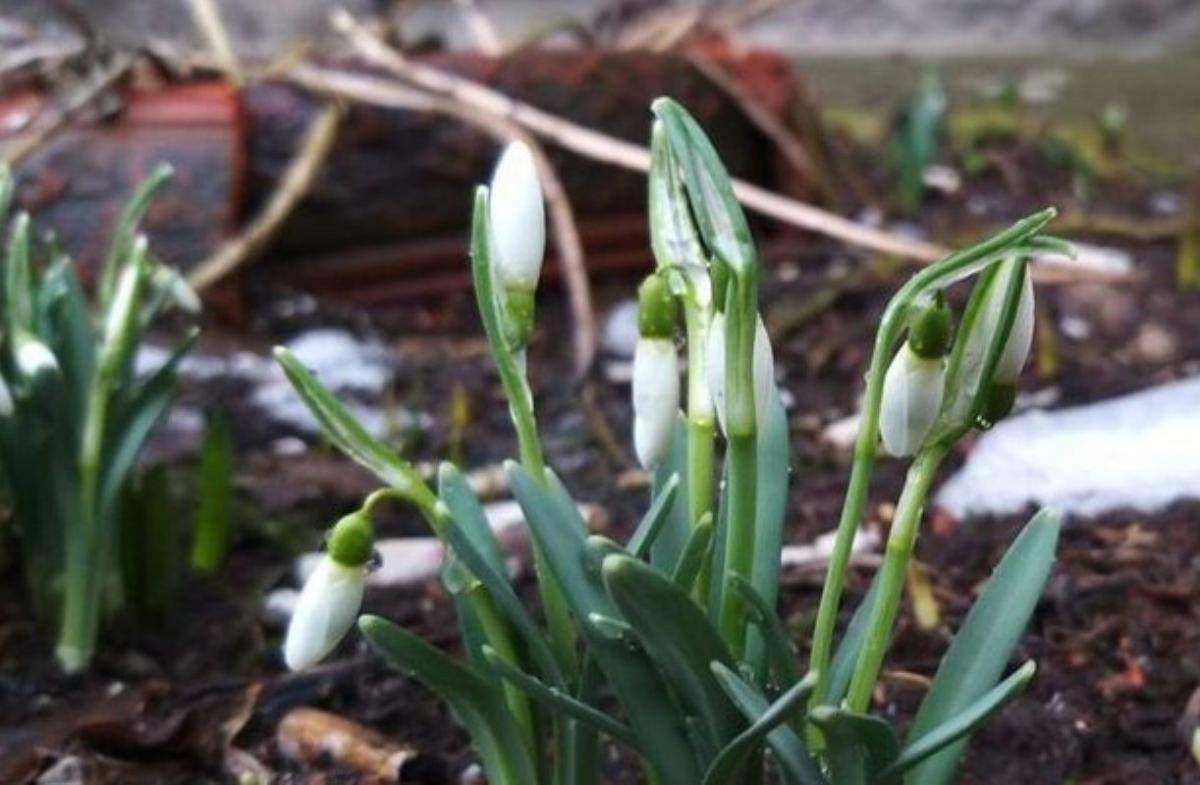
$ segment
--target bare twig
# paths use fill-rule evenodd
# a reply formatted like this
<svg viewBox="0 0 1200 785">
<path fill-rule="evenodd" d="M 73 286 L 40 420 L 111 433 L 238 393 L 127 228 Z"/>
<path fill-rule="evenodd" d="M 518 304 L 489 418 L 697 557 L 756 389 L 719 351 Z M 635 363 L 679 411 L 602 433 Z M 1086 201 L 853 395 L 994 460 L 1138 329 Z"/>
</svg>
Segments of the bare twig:
<svg viewBox="0 0 1200 785">
<path fill-rule="evenodd" d="M 348 72 L 332 70 L 301 64 L 290 71 L 293 81 L 311 90 L 333 96 L 339 96 L 388 107 L 443 114 L 478 127 L 498 141 L 522 140 L 530 147 L 544 191 L 560 267 L 566 287 L 574 328 L 573 345 L 576 374 L 581 374 L 591 366 L 596 350 L 596 323 L 584 258 L 583 246 L 572 209 L 561 181 L 540 142 L 524 128 L 506 116 L 487 112 L 442 96 Z"/>
<path fill-rule="evenodd" d="M 243 70 L 230 42 L 228 34 L 214 0 L 187 0 L 195 23 L 210 50 L 216 58 L 229 81 L 239 87 L 244 86 L 245 80 Z"/>
<path fill-rule="evenodd" d="M 502 54 L 504 50 L 502 41 L 491 19 L 479 6 L 476 0 L 453 0 L 477 49 L 487 55 L 494 56 Z"/>
<path fill-rule="evenodd" d="M 215 254 L 192 269 L 188 276 L 189 283 L 198 290 L 205 289 L 235 270 L 260 252 L 300 201 L 309 191 L 336 138 L 337 128 L 342 112 L 335 103 L 325 105 L 311 121 L 295 155 L 278 186 L 261 212 L 237 237 L 224 244 Z"/>
<path fill-rule="evenodd" d="M 10 165 L 18 163 L 48 140 L 54 134 L 63 128 L 72 117 L 114 86 L 125 74 L 133 63 L 133 58 L 125 54 L 117 54 L 109 65 L 80 87 L 59 106 L 49 106 L 28 130 L 0 151 L 0 159 Z"/>
<path fill-rule="evenodd" d="M 505 116 L 535 133 L 563 147 L 586 157 L 642 172 L 649 171 L 650 153 L 645 147 L 624 141 L 513 99 L 486 85 L 405 58 L 358 23 L 344 9 L 333 13 L 333 24 L 366 60 L 419 88 L 494 115 Z M 832 237 L 862 248 L 921 261 L 932 261 L 946 254 L 946 249 L 934 244 L 917 241 L 878 230 L 741 180 L 734 180 L 734 192 L 746 208 L 796 227 Z"/>
</svg>

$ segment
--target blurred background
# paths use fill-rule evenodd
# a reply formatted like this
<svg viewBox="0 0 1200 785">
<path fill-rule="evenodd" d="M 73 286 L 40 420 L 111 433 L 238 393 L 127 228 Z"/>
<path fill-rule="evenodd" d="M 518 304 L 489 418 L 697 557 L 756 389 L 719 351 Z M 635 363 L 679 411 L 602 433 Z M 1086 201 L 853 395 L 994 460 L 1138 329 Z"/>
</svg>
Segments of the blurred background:
<svg viewBox="0 0 1200 785">
<path fill-rule="evenodd" d="M 1079 244 L 1076 261 L 1039 260 L 1036 348 L 1010 419 L 966 442 L 948 462 L 927 515 L 882 710 L 901 714 L 915 704 L 939 652 L 1006 543 L 1035 506 L 1054 505 L 1069 515 L 1058 567 L 1022 651 L 1042 668 L 1030 692 L 982 732 L 963 769 L 962 783 L 1197 783 L 1200 664 L 1200 5 L 1196 0 L 614 1 L 386 0 L 6 0 L 0 7 L 0 156 L 16 174 L 16 201 L 40 235 L 52 232 L 90 282 L 128 194 L 163 160 L 175 169 L 143 220 L 154 256 L 181 273 L 204 300 L 201 340 L 180 366 L 180 393 L 140 460 L 170 477 L 173 541 L 189 539 L 214 420 L 226 423 L 229 543 L 210 570 L 180 579 L 158 614 L 113 611 L 92 674 L 68 679 L 57 674 L 47 637 L 27 606 L 14 548 L 0 547 L 0 782 L 332 781 L 477 782 L 464 738 L 436 700 L 349 641 L 329 665 L 311 674 L 284 675 L 277 648 L 303 567 L 328 524 L 373 488 L 371 478 L 333 453 L 269 356 L 272 344 L 287 344 L 381 438 L 427 468 L 446 458 L 468 470 L 521 574 L 528 556 L 499 465 L 515 442 L 476 319 L 465 254 L 471 189 L 487 179 L 502 142 L 523 137 L 544 156 L 551 250 L 529 364 L 549 461 L 586 504 L 590 525 L 621 537 L 642 508 L 647 480 L 632 458 L 628 382 L 636 329 L 633 288 L 652 265 L 644 214 L 649 102 L 665 93 L 683 102 L 708 130 L 738 185 L 764 256 L 762 300 L 793 436 L 783 608 L 802 656 L 844 485 L 873 332 L 889 295 L 917 268 L 1049 204 L 1060 211 L 1049 231 Z M 373 578 L 367 604 L 450 649 L 457 646 L 449 602 L 437 579 L 442 552 L 415 515 L 392 509 L 381 526 L 393 555 Z M 855 564 L 875 565 L 906 467 L 881 460 Z M 609 782 L 636 782 L 636 773 L 616 751 L 604 762 Z M 169 328 L 140 350 L 146 368 L 168 354 Z M 350 733 L 362 755 L 329 752 L 323 738 Z M 872 571 L 855 569 L 849 594 L 864 592 Z"/>
</svg>

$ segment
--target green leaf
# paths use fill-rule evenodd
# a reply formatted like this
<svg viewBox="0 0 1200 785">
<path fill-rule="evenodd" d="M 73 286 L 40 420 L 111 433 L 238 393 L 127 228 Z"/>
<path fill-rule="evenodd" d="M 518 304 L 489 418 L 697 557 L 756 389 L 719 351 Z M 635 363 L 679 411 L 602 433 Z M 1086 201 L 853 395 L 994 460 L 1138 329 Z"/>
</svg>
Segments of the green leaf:
<svg viewBox="0 0 1200 785">
<path fill-rule="evenodd" d="M 66 396 L 66 415 L 69 419 L 68 428 L 74 433 L 82 427 L 89 387 L 95 371 L 97 338 L 93 328 L 89 307 L 70 259 L 62 257 L 49 268 L 43 277 L 39 294 L 41 317 L 44 327 L 41 331 L 59 362 Z"/>
<path fill-rule="evenodd" d="M 856 663 L 865 638 L 873 604 L 878 593 L 879 574 L 877 571 L 868 590 L 853 614 L 833 657 L 830 672 L 826 694 L 822 698 L 820 702 L 824 704 L 837 705 L 841 703 L 848 690 Z"/>
<path fill-rule="evenodd" d="M 915 742 L 905 747 L 894 761 L 878 775 L 878 782 L 885 782 L 893 775 L 902 773 L 953 743 L 970 734 L 984 722 L 1021 694 L 1032 679 L 1037 667 L 1033 661 L 1028 661 L 1016 671 L 995 687 L 965 709 L 931 730 Z"/>
<path fill-rule="evenodd" d="M 634 733 L 641 740 L 648 764 L 659 782 L 698 782 L 701 772 L 674 700 L 664 687 L 662 678 L 643 653 L 626 641 L 607 637 L 588 621 L 592 614 L 619 618 L 620 613 L 605 591 L 599 576 L 588 571 L 585 550 L 585 530 L 577 508 L 552 472 L 546 472 L 547 484 L 542 486 L 522 467 L 510 462 L 506 465 L 514 495 L 521 506 L 536 544 L 542 551 L 588 641 L 591 654 L 607 677 L 623 707 Z"/>
<path fill-rule="evenodd" d="M 130 257 L 138 227 L 154 195 L 174 173 L 169 164 L 159 162 L 124 205 L 98 276 L 98 299 L 101 312 L 106 311 L 114 293 L 120 270 Z"/>
<path fill-rule="evenodd" d="M 651 563 L 663 571 L 670 570 L 677 562 L 689 535 L 691 527 L 688 510 L 687 481 L 687 450 L 688 432 L 686 419 L 680 414 L 676 419 L 668 447 L 654 472 L 653 493 L 656 499 L 672 481 L 678 486 L 673 502 L 667 505 L 665 512 L 666 520 L 662 523 L 650 549 Z M 630 547 L 631 553 L 639 551 Z"/>
<path fill-rule="evenodd" d="M 644 560 L 648 558 L 655 542 L 669 520 L 675 500 L 679 497 L 680 473 L 671 473 L 666 480 L 655 488 L 653 500 L 649 508 L 630 537 L 625 549 L 638 558 Z"/>
<path fill-rule="evenodd" d="M 751 584 L 766 606 L 773 609 L 777 602 L 782 544 L 790 474 L 790 452 L 788 420 L 777 390 L 773 389 L 757 440 L 757 482 L 755 516 L 754 550 Z M 768 663 L 766 644 L 759 631 L 751 630 L 748 635 L 746 660 L 750 663 L 760 684 L 764 682 Z"/>
<path fill-rule="evenodd" d="M 501 548 L 488 521 L 483 507 L 461 471 L 450 462 L 442 462 L 438 468 L 438 497 L 448 507 L 453 524 L 472 545 L 472 551 L 487 564 L 490 571 L 502 576 L 506 574 L 507 570 Z"/>
<path fill-rule="evenodd" d="M 745 730 L 722 750 L 705 774 L 704 785 L 731 785 L 736 782 L 735 778 L 753 751 L 760 745 L 770 732 L 785 722 L 798 710 L 802 710 L 806 699 L 816 684 L 816 674 L 809 674 L 806 678 L 795 683 L 784 693 Z M 725 687 L 727 693 L 736 692 L 735 682 L 740 679 L 735 673 L 719 663 L 713 662 L 712 667 L 714 675 Z"/>
<path fill-rule="evenodd" d="M 897 785 L 898 778 L 877 779 L 882 771 L 894 762 L 900 753 L 899 744 L 890 725 L 879 718 L 829 706 L 818 706 L 810 714 L 810 720 L 821 730 L 826 742 L 825 756 L 835 783 L 839 785 L 865 785 L 876 780 L 882 785 Z"/>
<path fill-rule="evenodd" d="M 482 759 L 489 781 L 497 785 L 526 785 L 537 782 L 536 767 L 505 704 L 501 689 L 402 628 L 381 617 L 365 615 L 359 618 L 359 627 L 363 634 L 393 667 L 411 674 L 446 701 L 467 730 Z"/>
<path fill-rule="evenodd" d="M 209 421 L 202 436 L 199 475 L 199 491 L 198 508 L 190 558 L 191 568 L 202 573 L 210 573 L 216 570 L 223 561 L 228 548 L 232 523 L 233 478 L 233 443 L 227 422 L 223 416 L 216 414 Z"/>
<path fill-rule="evenodd" d="M 410 465 L 370 435 L 339 401 L 309 372 L 289 350 L 283 347 L 275 347 L 275 356 L 293 387 L 316 419 L 324 435 L 340 450 L 353 460 L 369 470 L 390 487 L 411 498 L 423 509 L 429 507 L 433 501 L 423 483 Z"/>
<path fill-rule="evenodd" d="M 597 709 L 580 701 L 558 688 L 550 686 L 506 662 L 490 647 L 485 646 L 483 652 L 485 659 L 498 676 L 514 684 L 530 697 L 558 710 L 621 743 L 634 749 L 639 749 L 638 740 L 631 729 Z"/>
<path fill-rule="evenodd" d="M 920 707 L 909 731 L 907 744 L 911 746 L 936 728 L 968 708 L 996 684 L 1034 611 L 1051 568 L 1061 523 L 1056 513 L 1043 509 L 1030 521 L 1002 559 L 961 626 L 938 669 L 931 687 Z M 950 781 L 967 741 L 963 738 L 912 769 L 905 778 L 907 785 L 944 785 Z"/>
<path fill-rule="evenodd" d="M 734 575 L 730 581 L 734 590 L 740 593 L 746 603 L 748 621 L 756 628 L 765 648 L 767 662 L 774 671 L 777 679 L 784 688 L 790 688 L 800 680 L 800 674 L 796 666 L 796 656 L 787 633 L 773 608 L 758 593 L 751 584 L 740 576 Z M 759 678 L 760 684 L 766 680 Z"/>
<path fill-rule="evenodd" d="M 689 595 L 649 565 L 629 556 L 610 555 L 603 562 L 603 583 L 625 619 L 634 629 L 652 659 L 686 705 L 702 720 L 709 739 L 717 749 L 721 748 L 744 728 L 744 722 L 712 674 L 709 665 L 715 661 L 733 667 L 733 659 L 717 631 Z"/>
<path fill-rule="evenodd" d="M 829 785 L 827 781 L 805 747 L 799 736 L 785 725 L 778 725 L 767 733 L 766 740 L 773 751 L 780 768 L 788 783 L 795 785 Z M 749 722 L 758 722 L 770 709 L 770 705 L 765 697 L 754 687 L 728 669 L 720 671 L 718 679 L 720 685 Z"/>
<path fill-rule="evenodd" d="M 711 513 L 706 513 L 694 528 L 672 573 L 671 580 L 683 591 L 690 594 L 696 579 L 708 558 L 712 542 L 713 525 Z"/>
<path fill-rule="evenodd" d="M 678 163 L 683 181 L 701 237 L 710 251 L 740 274 L 757 266 L 757 254 L 744 213 L 734 194 L 729 175 L 707 135 L 691 115 L 673 99 L 662 97 L 653 102 L 651 109 L 664 128 L 671 158 Z"/>
<path fill-rule="evenodd" d="M 124 600 L 141 618 L 159 622 L 165 621 L 173 606 L 180 573 L 177 520 L 171 497 L 166 468 L 161 464 L 143 472 L 139 483 L 130 483 L 121 507 L 122 513 L 119 517 L 119 568 Z"/>
<path fill-rule="evenodd" d="M 32 333 L 36 327 L 34 323 L 35 285 L 30 257 L 29 216 L 21 212 L 12 223 L 5 261 L 5 273 L 3 307 L 10 346 L 12 345 L 12 337 L 22 330 Z"/>
</svg>

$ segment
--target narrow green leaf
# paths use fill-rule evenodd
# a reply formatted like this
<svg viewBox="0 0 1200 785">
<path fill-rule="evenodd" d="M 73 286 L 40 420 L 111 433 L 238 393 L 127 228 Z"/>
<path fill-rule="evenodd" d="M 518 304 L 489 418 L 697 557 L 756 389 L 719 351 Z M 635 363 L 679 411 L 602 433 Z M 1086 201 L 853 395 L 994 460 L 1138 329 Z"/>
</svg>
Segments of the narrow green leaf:
<svg viewBox="0 0 1200 785">
<path fill-rule="evenodd" d="M 653 500 L 649 508 L 635 529 L 626 546 L 626 550 L 638 558 L 645 560 L 649 557 L 652 547 L 668 521 L 675 501 L 679 496 L 680 474 L 672 473 L 662 484 L 655 488 Z"/>
<path fill-rule="evenodd" d="M 901 774 L 917 764 L 974 731 L 985 721 L 1003 708 L 1022 693 L 1031 681 L 1036 669 L 1034 661 L 1027 661 L 1024 665 L 991 690 L 961 712 L 931 730 L 915 742 L 905 747 L 897 759 L 877 775 L 877 781 L 884 783 L 891 775 Z"/>
<path fill-rule="evenodd" d="M 996 684 L 1034 611 L 1051 568 L 1061 523 L 1058 514 L 1042 509 L 1027 525 L 1006 553 L 968 614 L 938 669 L 931 687 L 920 707 L 909 731 L 907 744 L 911 746 L 936 728 L 968 708 Z M 909 771 L 904 780 L 909 785 L 944 785 L 950 781 L 966 743 L 965 738 L 952 744 Z"/>
<path fill-rule="evenodd" d="M 483 650 L 484 657 L 497 675 L 512 683 L 529 696 L 580 721 L 615 740 L 636 750 L 639 746 L 637 738 L 631 729 L 597 709 L 580 701 L 558 688 L 546 685 L 537 678 L 523 672 L 502 659 L 491 647 L 485 646 Z"/>
<path fill-rule="evenodd" d="M 757 440 L 757 483 L 755 517 L 754 551 L 751 584 L 766 606 L 773 609 L 777 602 L 782 544 L 790 475 L 790 449 L 788 420 L 777 389 L 773 389 Z M 764 682 L 769 658 L 765 641 L 758 630 L 749 630 L 746 659 L 751 665 L 760 684 Z"/>
<path fill-rule="evenodd" d="M 202 573 L 214 572 L 223 561 L 228 548 L 232 523 L 233 477 L 233 444 L 227 421 L 218 412 L 209 421 L 202 436 L 199 475 L 199 491 L 198 508 L 190 558 L 192 569 Z"/>
<path fill-rule="evenodd" d="M 790 728 L 785 725 L 778 725 L 767 733 L 766 738 L 787 781 L 795 785 L 829 785 L 826 779 L 808 752 L 800 737 Z M 718 681 L 727 694 L 748 721 L 757 723 L 771 708 L 769 702 L 757 689 L 730 670 L 724 669 Z"/>
<path fill-rule="evenodd" d="M 588 641 L 591 654 L 607 677 L 623 707 L 635 734 L 642 742 L 647 760 L 659 782 L 698 782 L 702 773 L 672 697 L 665 689 L 662 678 L 643 653 L 625 641 L 612 639 L 602 634 L 588 620 L 592 613 L 619 618 L 620 613 L 605 591 L 599 575 L 589 574 L 585 552 L 585 530 L 577 508 L 552 472 L 547 472 L 547 485 L 540 484 L 522 467 L 510 462 L 506 466 L 514 493 L 524 512 L 535 542 L 542 551 Z"/>
<path fill-rule="evenodd" d="M 4 298 L 3 305 L 7 331 L 10 339 L 21 331 L 34 332 L 35 283 L 30 256 L 29 215 L 20 212 L 12 223 L 5 260 Z"/>
<path fill-rule="evenodd" d="M 170 164 L 159 163 L 141 183 L 123 207 L 98 276 L 98 299 L 101 312 L 106 311 L 114 293 L 119 272 L 130 256 L 137 230 L 153 196 L 174 173 Z"/>
<path fill-rule="evenodd" d="M 836 785 L 866 785 L 874 780 L 899 757 L 900 748 L 890 724 L 879 718 L 829 706 L 820 706 L 813 709 L 808 718 L 822 731 L 826 744 L 825 757 Z M 879 785 L 897 785 L 898 777 L 878 778 Z"/>
<path fill-rule="evenodd" d="M 650 107 L 664 129 L 671 157 L 679 165 L 683 181 L 701 237 L 711 252 L 740 273 L 757 265 L 757 254 L 745 215 L 735 196 L 728 173 L 712 143 L 697 122 L 678 102 L 666 97 L 660 97 Z"/>
<path fill-rule="evenodd" d="M 668 571 L 676 564 L 689 535 L 691 527 L 687 505 L 687 450 L 688 432 L 686 419 L 681 414 L 676 420 L 668 447 L 654 472 L 653 494 L 657 498 L 674 478 L 677 489 L 673 502 L 667 505 L 665 511 L 666 519 L 662 524 L 650 548 L 651 563 L 661 570 Z"/>
<path fill-rule="evenodd" d="M 289 350 L 283 347 L 275 347 L 275 356 L 293 387 L 314 416 L 324 434 L 335 446 L 349 457 L 372 472 L 385 483 L 403 494 L 410 495 L 423 509 L 432 504 L 432 499 L 425 496 L 429 493 L 411 466 L 370 435 L 346 409 L 299 361 Z"/>
<path fill-rule="evenodd" d="M 692 530 L 691 534 L 672 573 L 671 580 L 683 591 L 690 594 L 696 579 L 708 558 L 712 543 L 713 524 L 711 513 L 706 513 Z"/>
<path fill-rule="evenodd" d="M 873 604 L 878 593 L 879 579 L 877 571 L 868 590 L 853 614 L 832 659 L 826 695 L 821 699 L 821 703 L 831 705 L 839 705 L 846 695 L 861 648 L 865 638 Z"/>
<path fill-rule="evenodd" d="M 732 588 L 740 593 L 746 603 L 749 622 L 756 628 L 765 648 L 767 662 L 774 671 L 777 679 L 783 688 L 790 688 L 800 680 L 800 674 L 796 664 L 796 654 L 790 642 L 789 637 L 774 609 L 758 593 L 751 584 L 740 576 L 734 575 L 731 581 Z"/>
<path fill-rule="evenodd" d="M 505 704 L 501 689 L 402 628 L 381 617 L 366 615 L 359 618 L 359 627 L 363 634 L 394 668 L 411 674 L 444 699 L 467 730 L 479 753 L 490 782 L 500 785 L 524 785 L 537 782 L 536 767 L 514 721 Z"/>
<path fill-rule="evenodd" d="M 733 659 L 715 628 L 686 592 L 682 590 L 651 566 L 629 556 L 611 555 L 603 561 L 603 578 L 609 594 L 628 623 L 632 626 L 656 665 L 690 709 L 702 720 L 709 739 L 719 750 L 744 728 L 744 722 L 712 674 L 709 665 L 715 661 L 733 667 Z"/>
<path fill-rule="evenodd" d="M 806 678 L 795 683 L 785 692 L 744 731 L 721 751 L 706 773 L 703 785 L 731 785 L 736 782 L 735 778 L 753 751 L 760 745 L 770 732 L 788 720 L 797 710 L 802 710 L 806 699 L 816 684 L 816 674 L 809 674 Z M 719 663 L 713 662 L 712 667 L 714 675 L 726 690 L 727 694 L 737 690 L 735 683 L 739 678 L 734 672 Z"/>
</svg>

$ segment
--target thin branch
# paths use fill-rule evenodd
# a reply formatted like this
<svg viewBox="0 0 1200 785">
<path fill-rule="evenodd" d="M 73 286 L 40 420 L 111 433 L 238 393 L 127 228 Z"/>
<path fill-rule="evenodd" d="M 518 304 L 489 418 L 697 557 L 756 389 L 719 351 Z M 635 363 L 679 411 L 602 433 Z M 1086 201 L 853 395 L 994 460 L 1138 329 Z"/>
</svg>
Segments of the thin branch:
<svg viewBox="0 0 1200 785">
<path fill-rule="evenodd" d="M 502 54 L 504 50 L 502 41 L 490 17 L 483 11 L 475 0 L 454 0 L 454 4 L 457 8 L 462 18 L 467 30 L 477 49 L 486 55 L 495 56 Z"/>
<path fill-rule="evenodd" d="M 229 81 L 239 88 L 245 85 L 245 77 L 239 61 L 233 49 L 226 29 L 214 0 L 187 0 L 195 23 L 210 50 L 217 60 Z"/>
<path fill-rule="evenodd" d="M 624 141 L 513 99 L 486 85 L 405 58 L 362 26 L 342 9 L 332 14 L 333 25 L 367 61 L 420 88 L 493 115 L 506 116 L 535 133 L 563 147 L 586 157 L 642 172 L 649 171 L 650 155 L 645 147 Z M 892 255 L 924 261 L 933 261 L 945 255 L 948 250 L 938 245 L 917 241 L 878 230 L 741 180 L 734 180 L 734 193 L 747 208 L 793 226 L 835 238 L 856 246 Z"/>
<path fill-rule="evenodd" d="M 205 289 L 243 265 L 259 253 L 311 188 L 334 143 L 342 111 L 336 104 L 330 103 L 323 107 L 310 123 L 287 170 L 268 202 L 259 214 L 239 235 L 226 243 L 212 256 L 192 269 L 188 276 L 189 283 L 197 290 Z"/>
<path fill-rule="evenodd" d="M 292 81 L 312 91 L 387 107 L 444 114 L 479 128 L 501 143 L 516 139 L 525 142 L 532 152 L 546 200 L 560 268 L 564 279 L 573 323 L 573 345 L 576 374 L 581 375 L 590 367 L 596 353 L 596 323 L 580 234 L 563 184 L 539 140 L 509 117 L 480 110 L 446 97 L 356 74 L 301 64 L 289 71 Z"/>
</svg>

